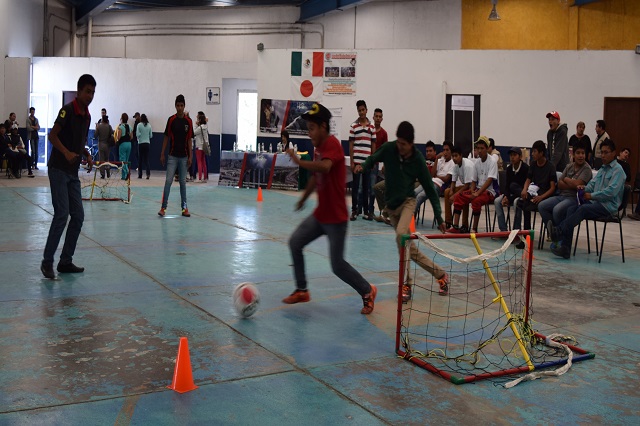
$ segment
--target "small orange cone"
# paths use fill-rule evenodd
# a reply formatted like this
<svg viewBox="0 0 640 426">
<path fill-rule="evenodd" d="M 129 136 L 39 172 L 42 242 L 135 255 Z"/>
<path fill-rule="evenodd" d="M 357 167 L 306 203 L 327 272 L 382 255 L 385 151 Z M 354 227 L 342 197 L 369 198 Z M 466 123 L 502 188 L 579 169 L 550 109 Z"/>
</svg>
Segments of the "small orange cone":
<svg viewBox="0 0 640 426">
<path fill-rule="evenodd" d="M 257 202 L 262 202 L 263 200 L 262 190 L 260 186 L 258 188 Z"/>
<path fill-rule="evenodd" d="M 415 233 L 416 232 L 415 221 L 415 215 L 412 215 L 412 217 L 410 225 L 410 231 L 411 233 Z"/>
<path fill-rule="evenodd" d="M 181 337 L 179 343 L 178 354 L 176 361 L 172 384 L 168 388 L 180 393 L 184 393 L 199 388 L 194 384 L 192 374 L 187 337 Z"/>
</svg>

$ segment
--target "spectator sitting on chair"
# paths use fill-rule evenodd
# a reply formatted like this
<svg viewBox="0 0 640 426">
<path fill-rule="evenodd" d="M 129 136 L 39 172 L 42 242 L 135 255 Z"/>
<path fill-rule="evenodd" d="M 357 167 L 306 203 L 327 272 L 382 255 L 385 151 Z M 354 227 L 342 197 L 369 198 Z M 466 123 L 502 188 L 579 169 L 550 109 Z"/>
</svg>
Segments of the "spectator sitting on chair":
<svg viewBox="0 0 640 426">
<path fill-rule="evenodd" d="M 624 170 L 626 178 L 625 181 L 626 185 L 631 183 L 631 168 L 628 162 L 628 159 L 630 155 L 630 149 L 626 147 L 620 150 L 617 159 L 618 162 Z"/>
<path fill-rule="evenodd" d="M 444 191 L 444 200 L 446 230 L 452 226 L 452 212 L 451 207 L 453 203 L 454 197 L 458 192 L 468 190 L 474 178 L 474 161 L 468 158 L 463 158 L 460 150 L 457 146 L 452 148 L 452 159 L 454 166 L 451 172 L 451 186 Z M 461 232 L 465 233 L 469 230 L 468 213 L 468 206 L 464 206 L 462 213 L 462 225 L 460 228 Z"/>
<path fill-rule="evenodd" d="M 520 196 L 528 175 L 529 170 L 529 166 L 522 161 L 522 150 L 518 147 L 513 147 L 509 150 L 510 160 L 510 164 L 507 166 L 505 183 L 506 193 L 495 198 L 494 205 L 498 222 L 499 230 L 504 232 L 508 230 L 505 218 L 504 207 L 512 206 L 516 200 Z M 515 213 L 514 224 L 519 224 L 521 221 L 521 210 L 516 208 Z"/>
<path fill-rule="evenodd" d="M 475 163 L 474 168 L 474 180 L 471 184 L 470 190 L 462 191 L 457 193 L 454 198 L 454 211 L 453 226 L 446 231 L 454 234 L 460 232 L 459 225 L 460 215 L 464 206 L 471 204 L 473 220 L 471 232 L 477 233 L 479 219 L 482 207 L 487 204 L 493 202 L 495 198 L 499 193 L 497 165 L 493 157 L 488 155 L 489 140 L 485 136 L 481 136 L 475 143 L 479 158 Z"/>
<path fill-rule="evenodd" d="M 432 177 L 432 181 L 439 196 L 443 196 L 446 189 L 450 186 L 451 182 L 452 171 L 455 165 L 451 157 L 452 142 L 444 140 L 442 153 L 437 155 L 433 166 Z M 416 208 L 415 212 L 416 216 L 421 206 L 427 198 L 427 196 L 422 186 L 420 185 L 415 189 L 416 199 Z"/>
<path fill-rule="evenodd" d="M 6 123 L 0 122 L 0 156 L 4 155 L 6 157 L 8 164 L 7 169 L 8 167 L 9 177 L 20 178 L 19 169 L 19 154 L 17 150 L 13 151 L 10 137 L 6 133 Z"/>
<path fill-rule="evenodd" d="M 565 219 L 555 226 L 551 220 L 546 225 L 552 240 L 557 244 L 551 251 L 556 255 L 565 259 L 569 259 L 573 237 L 573 228 L 583 220 L 595 219 L 615 215 L 621 203 L 623 197 L 625 176 L 622 168 L 615 159 L 615 143 L 611 140 L 604 140 L 600 146 L 600 157 L 603 163 L 601 168 L 594 178 L 585 186 L 578 186 L 578 190 L 584 190 L 583 202 L 569 208 Z"/>
<path fill-rule="evenodd" d="M 577 205 L 577 187 L 586 185 L 592 178 L 593 174 L 589 165 L 586 161 L 586 144 L 580 142 L 576 145 L 573 157 L 574 162 L 567 166 L 558 180 L 558 187 L 559 191 L 558 195 L 549 197 L 538 204 L 538 208 L 543 224 L 552 221 L 554 225 L 558 225 L 564 219 L 569 208 Z"/>
<path fill-rule="evenodd" d="M 520 222 L 514 220 L 513 229 L 531 229 L 531 212 L 536 211 L 539 203 L 554 194 L 556 190 L 557 176 L 555 166 L 545 157 L 546 148 L 543 141 L 539 140 L 532 145 L 531 152 L 531 158 L 533 161 L 530 165 L 527 179 L 520 196 L 517 206 L 523 212 L 524 220 L 524 227 L 520 228 Z M 518 216 L 516 211 L 516 218 Z"/>
<path fill-rule="evenodd" d="M 18 125 L 14 123 L 11 129 L 11 135 L 10 135 L 12 151 L 16 152 L 18 153 L 17 160 L 17 164 L 20 169 L 24 161 L 26 161 L 28 169 L 28 177 L 33 178 L 34 176 L 32 170 L 32 163 L 31 158 L 28 154 L 24 143 L 22 139 L 18 133 Z"/>
</svg>

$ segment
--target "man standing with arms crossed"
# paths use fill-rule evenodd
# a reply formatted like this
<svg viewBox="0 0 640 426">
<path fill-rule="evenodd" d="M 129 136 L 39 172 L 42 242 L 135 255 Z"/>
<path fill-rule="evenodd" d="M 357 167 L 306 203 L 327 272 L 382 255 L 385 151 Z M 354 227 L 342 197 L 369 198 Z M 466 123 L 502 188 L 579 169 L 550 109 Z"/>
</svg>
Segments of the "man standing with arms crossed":
<svg viewBox="0 0 640 426">
<path fill-rule="evenodd" d="M 38 149 L 39 137 L 38 132 L 40 129 L 39 122 L 35 115 L 35 108 L 31 107 L 29 110 L 30 113 L 26 121 L 26 125 L 30 146 L 33 168 L 34 170 L 38 170 L 37 163 L 38 165 Z"/>
<path fill-rule="evenodd" d="M 163 193 L 161 209 L 157 214 L 165 217 L 171 186 L 177 169 L 179 176 L 182 216 L 187 217 L 191 217 L 187 205 L 186 180 L 187 168 L 191 166 L 192 158 L 192 148 L 193 126 L 192 121 L 185 113 L 185 97 L 181 94 L 176 97 L 175 103 L 176 113 L 169 118 L 165 130 L 160 160 L 163 166 L 167 165 L 165 184 Z M 165 156 L 165 151 L 169 144 L 168 162 Z"/>
<path fill-rule="evenodd" d="M 48 236 L 41 265 L 41 271 L 46 278 L 55 279 L 55 273 L 53 269 L 54 255 L 65 227 L 67 226 L 65 241 L 57 268 L 59 273 L 78 273 L 83 272 L 84 268 L 76 266 L 72 262 L 78 238 L 83 224 L 84 216 L 80 181 L 77 175 L 83 153 L 87 159 L 88 170 L 93 166 L 91 154 L 85 147 L 91 118 L 88 108 L 93 99 L 95 93 L 96 81 L 91 75 L 85 74 L 80 77 L 77 84 L 77 96 L 74 101 L 64 106 L 59 112 L 49 136 L 53 147 L 48 164 L 48 170 L 54 214 Z M 70 216 L 68 227 L 66 222 Z"/>
</svg>

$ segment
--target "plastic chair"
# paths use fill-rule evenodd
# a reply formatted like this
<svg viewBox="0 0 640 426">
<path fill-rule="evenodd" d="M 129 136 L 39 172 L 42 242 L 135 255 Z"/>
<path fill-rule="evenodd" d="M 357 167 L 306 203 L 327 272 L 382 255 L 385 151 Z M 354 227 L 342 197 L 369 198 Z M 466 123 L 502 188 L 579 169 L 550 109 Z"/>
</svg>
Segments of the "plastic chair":
<svg viewBox="0 0 640 426">
<path fill-rule="evenodd" d="M 595 237 L 596 241 L 596 254 L 599 255 L 598 263 L 601 263 L 601 261 L 607 225 L 609 223 L 618 223 L 619 227 L 622 259 L 622 262 L 625 263 L 624 242 L 622 228 L 622 223 L 623 213 L 626 209 L 631 191 L 631 187 L 625 184 L 622 201 L 615 215 L 593 219 Z M 604 223 L 603 231 L 599 249 L 598 245 L 597 222 Z M 580 229 L 580 225 L 579 223 L 574 245 L 573 257 L 574 255 L 575 257 Z M 588 252 L 590 255 L 590 240 L 588 223 L 588 219 L 586 226 L 587 234 Z"/>
</svg>

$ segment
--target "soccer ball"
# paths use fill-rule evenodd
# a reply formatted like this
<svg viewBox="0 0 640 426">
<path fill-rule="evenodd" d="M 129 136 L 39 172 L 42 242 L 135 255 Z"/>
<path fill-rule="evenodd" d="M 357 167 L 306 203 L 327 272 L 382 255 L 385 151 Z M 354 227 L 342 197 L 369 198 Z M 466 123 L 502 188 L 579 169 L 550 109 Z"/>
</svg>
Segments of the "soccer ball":
<svg viewBox="0 0 640 426">
<path fill-rule="evenodd" d="M 246 282 L 240 284 L 234 289 L 233 296 L 234 307 L 239 315 L 245 318 L 249 317 L 257 311 L 260 300 L 259 292 L 256 286 L 251 283 Z"/>
</svg>

